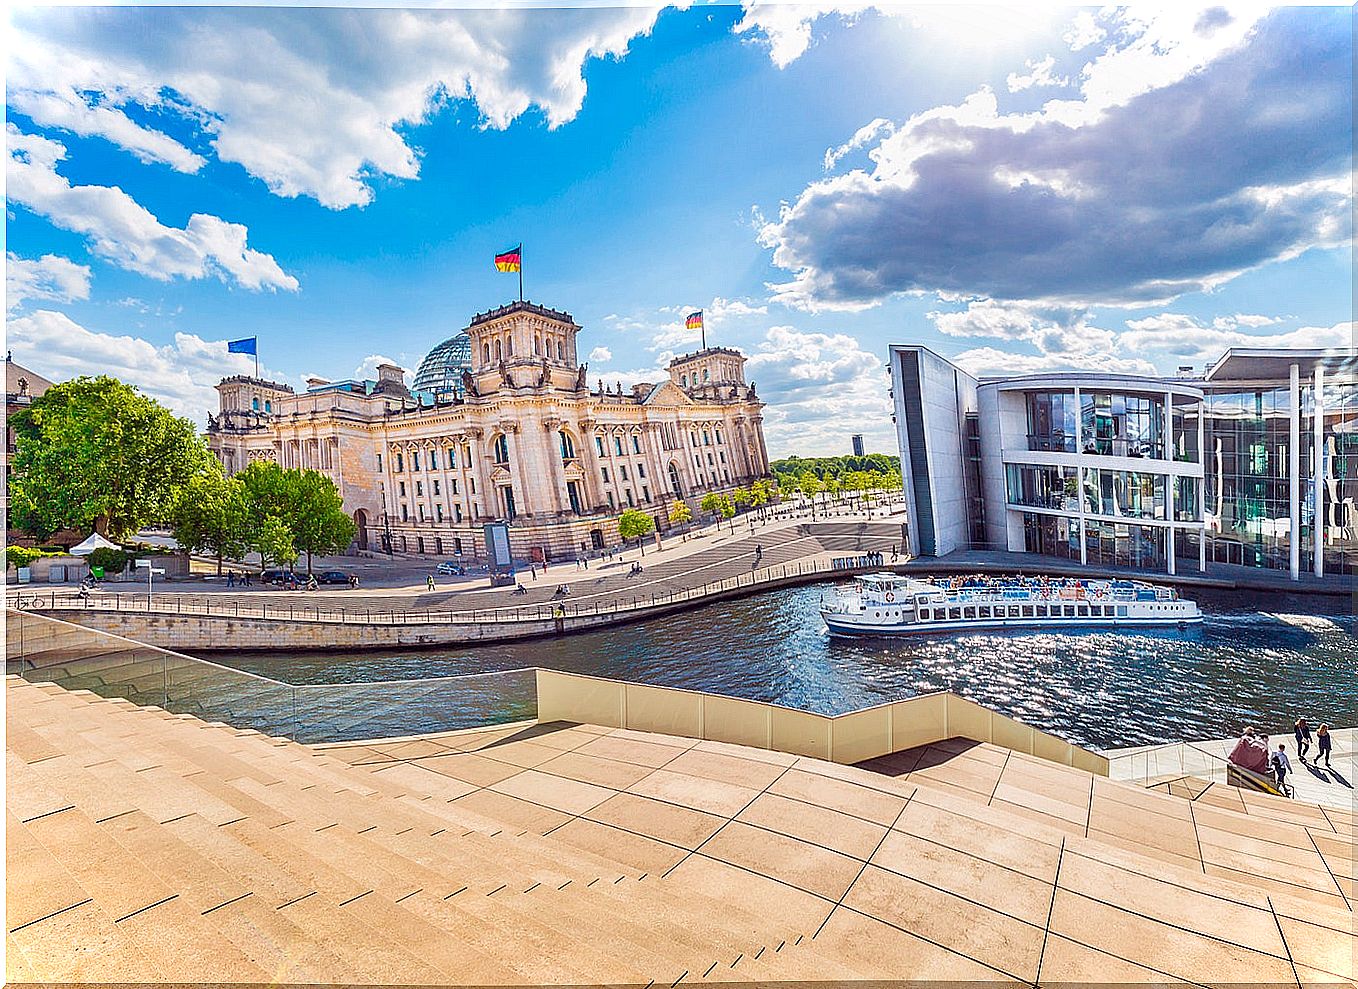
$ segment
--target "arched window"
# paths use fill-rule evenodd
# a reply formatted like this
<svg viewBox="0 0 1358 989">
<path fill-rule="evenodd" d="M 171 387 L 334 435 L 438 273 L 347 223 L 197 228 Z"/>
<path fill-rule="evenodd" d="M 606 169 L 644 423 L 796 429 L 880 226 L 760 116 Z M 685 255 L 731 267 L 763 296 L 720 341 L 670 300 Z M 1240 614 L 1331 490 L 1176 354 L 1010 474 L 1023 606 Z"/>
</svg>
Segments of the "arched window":
<svg viewBox="0 0 1358 989">
<path fill-rule="evenodd" d="M 559 432 L 561 456 L 563 460 L 574 459 L 576 455 L 573 439 L 567 431 L 563 430 Z"/>
<path fill-rule="evenodd" d="M 688 378 L 687 374 L 683 374 L 685 375 L 681 375 L 681 387 L 686 389 L 688 386 Z"/>
<path fill-rule="evenodd" d="M 534 355 L 541 355 L 542 351 L 541 347 L 542 345 L 542 339 L 540 334 L 535 334 L 534 341 Z"/>
<path fill-rule="evenodd" d="M 252 411 L 259 411 L 259 399 L 256 397 L 252 399 Z"/>
<path fill-rule="evenodd" d="M 703 381 L 708 382 L 710 378 L 709 370 L 705 368 L 703 371 Z"/>
<path fill-rule="evenodd" d="M 509 464 L 509 453 L 508 449 L 507 436 L 503 433 L 497 435 L 493 441 L 492 447 L 493 461 L 497 464 Z"/>
<path fill-rule="evenodd" d="M 271 401 L 266 399 L 265 404 L 265 409 L 266 413 L 271 413 Z"/>
<path fill-rule="evenodd" d="M 507 356 L 513 357 L 513 342 L 512 337 L 506 337 L 506 348 Z"/>
<path fill-rule="evenodd" d="M 503 360 L 503 346 L 501 341 L 497 339 L 495 343 L 495 353 L 497 361 Z"/>
<path fill-rule="evenodd" d="M 557 341 L 557 359 L 564 362 L 564 342 L 559 340 Z"/>
<path fill-rule="evenodd" d="M 675 497 L 682 497 L 682 488 L 679 476 L 675 462 L 671 461 L 668 467 L 668 473 L 672 491 Z"/>
<path fill-rule="evenodd" d="M 488 341 L 483 344 L 484 362 L 489 363 L 491 359 L 490 345 Z"/>
</svg>

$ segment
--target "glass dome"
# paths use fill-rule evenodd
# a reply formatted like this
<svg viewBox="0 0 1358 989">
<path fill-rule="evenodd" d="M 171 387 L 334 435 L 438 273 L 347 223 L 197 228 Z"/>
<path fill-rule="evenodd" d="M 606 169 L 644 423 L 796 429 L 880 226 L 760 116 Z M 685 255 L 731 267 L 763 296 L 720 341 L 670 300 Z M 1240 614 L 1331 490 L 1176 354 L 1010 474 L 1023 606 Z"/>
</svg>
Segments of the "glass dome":
<svg viewBox="0 0 1358 989">
<path fill-rule="evenodd" d="M 471 368 L 471 343 L 469 335 L 464 332 L 444 341 L 431 350 L 419 366 L 414 381 L 414 390 L 431 392 L 440 395 L 454 394 L 460 397 L 464 395 L 462 372 Z"/>
</svg>

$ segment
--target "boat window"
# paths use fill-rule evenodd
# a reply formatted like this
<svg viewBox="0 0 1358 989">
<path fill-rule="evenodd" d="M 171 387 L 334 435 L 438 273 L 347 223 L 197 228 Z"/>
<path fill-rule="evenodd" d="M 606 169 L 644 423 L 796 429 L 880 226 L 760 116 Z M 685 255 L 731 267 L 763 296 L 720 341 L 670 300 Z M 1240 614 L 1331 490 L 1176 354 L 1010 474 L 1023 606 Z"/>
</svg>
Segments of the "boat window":
<svg viewBox="0 0 1358 989">
<path fill-rule="evenodd" d="M 948 608 L 948 617 L 953 620 L 960 620 L 961 616 L 961 608 Z"/>
<path fill-rule="evenodd" d="M 1124 605 L 1118 605 L 1117 608 L 1117 617 L 1127 617 L 1127 607 Z"/>
<path fill-rule="evenodd" d="M 1064 617 L 1074 617 L 1076 613 L 1075 605 L 1066 605 L 1064 608 Z"/>
<path fill-rule="evenodd" d="M 1020 616 L 1020 606 L 1016 605 L 1011 605 L 1008 609 L 1008 615 L 1012 618 L 1016 618 Z"/>
<path fill-rule="evenodd" d="M 1023 617 L 1030 618 L 1034 616 L 1034 610 L 1033 606 L 1024 606 L 1022 610 Z"/>
<path fill-rule="evenodd" d="M 1081 617 L 1088 617 L 1089 613 L 1089 608 L 1085 605 L 1080 605 L 1077 609 L 1077 614 Z"/>
<path fill-rule="evenodd" d="M 980 617 L 985 618 L 989 618 L 993 617 L 992 608 L 987 605 L 982 605 L 979 610 Z"/>
</svg>

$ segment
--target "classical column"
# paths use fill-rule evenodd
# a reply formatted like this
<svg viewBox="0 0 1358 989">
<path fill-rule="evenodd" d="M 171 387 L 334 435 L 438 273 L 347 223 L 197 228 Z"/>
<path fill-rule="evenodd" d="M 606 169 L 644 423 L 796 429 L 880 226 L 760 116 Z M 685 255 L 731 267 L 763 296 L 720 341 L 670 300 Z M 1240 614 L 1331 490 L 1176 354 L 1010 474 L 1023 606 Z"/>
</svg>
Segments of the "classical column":
<svg viewBox="0 0 1358 989">
<path fill-rule="evenodd" d="M 550 416 L 543 420 L 544 441 L 551 475 L 553 500 L 557 514 L 561 514 L 569 509 L 569 498 L 566 491 L 565 466 L 560 447 L 560 438 L 558 433 L 563 424 L 561 419 Z"/>
<path fill-rule="evenodd" d="M 1301 416 L 1299 364 L 1292 363 L 1289 372 L 1289 449 L 1288 453 L 1289 523 L 1289 563 L 1291 580 L 1298 580 L 1300 575 L 1301 463 L 1300 459 L 1301 437 L 1300 420 Z"/>
<path fill-rule="evenodd" d="M 1205 447 L 1206 435 L 1205 422 L 1208 411 L 1208 397 L 1205 392 L 1199 406 L 1197 429 L 1197 441 L 1198 455 L 1202 473 L 1198 480 L 1198 513 L 1202 518 L 1199 542 L 1199 572 L 1206 572 L 1207 552 L 1206 548 L 1207 532 L 1205 519 L 1206 509 L 1206 474 L 1208 455 Z"/>
<path fill-rule="evenodd" d="M 478 490 L 473 496 L 480 504 L 480 512 L 472 512 L 472 517 L 483 516 L 493 516 L 499 513 L 494 511 L 496 494 L 490 480 L 488 463 L 489 453 L 481 447 L 485 432 L 480 426 L 467 429 L 467 435 L 473 454 L 473 463 L 471 467 L 475 475 Z M 475 509 L 475 501 L 468 505 Z"/>
<path fill-rule="evenodd" d="M 516 514 L 531 515 L 527 486 L 528 471 L 523 446 L 520 442 L 520 429 L 517 421 L 503 420 L 499 424 L 499 428 L 506 438 L 509 455 L 510 488 L 519 492 L 520 503 L 515 504 Z M 515 478 L 519 483 L 515 484 Z"/>
</svg>

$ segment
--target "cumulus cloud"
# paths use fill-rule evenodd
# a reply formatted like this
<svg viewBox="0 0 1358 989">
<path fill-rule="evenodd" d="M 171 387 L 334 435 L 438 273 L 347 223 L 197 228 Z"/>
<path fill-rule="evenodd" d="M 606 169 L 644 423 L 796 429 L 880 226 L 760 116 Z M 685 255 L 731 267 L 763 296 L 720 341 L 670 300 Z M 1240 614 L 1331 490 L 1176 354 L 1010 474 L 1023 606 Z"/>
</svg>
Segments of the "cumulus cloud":
<svg viewBox="0 0 1358 989">
<path fill-rule="evenodd" d="M 24 259 L 9 251 L 6 258 L 5 284 L 7 310 L 12 311 L 32 300 L 67 302 L 86 299 L 89 295 L 90 269 L 60 256 L 48 254 L 38 259 Z"/>
<path fill-rule="evenodd" d="M 1291 331 L 1271 333 L 1253 333 L 1234 328 L 1230 320 L 1219 320 L 1207 325 L 1191 315 L 1167 312 L 1126 322 L 1127 329 L 1118 336 L 1119 346 L 1125 351 L 1150 355 L 1170 355 L 1185 363 L 1199 364 L 1217 358 L 1229 347 L 1333 348 L 1358 346 L 1354 322 L 1340 322 L 1328 327 L 1305 326 Z"/>
<path fill-rule="evenodd" d="M 11 123 L 6 126 L 9 149 L 6 173 L 7 198 L 50 220 L 56 226 L 85 235 L 95 253 L 124 268 L 162 281 L 178 277 L 194 279 L 212 275 L 253 290 L 266 288 L 294 290 L 299 286 L 295 277 L 286 274 L 272 256 L 246 247 L 248 228 L 209 214 L 193 213 L 184 229 L 168 227 L 118 187 L 72 184 L 57 172 L 57 164 L 65 158 L 66 148 L 59 142 L 22 132 Z"/>
<path fill-rule="evenodd" d="M 864 350 L 851 334 L 805 332 L 790 325 L 771 326 L 749 354 L 745 376 L 756 383 L 759 397 L 768 404 L 764 410 L 766 438 L 772 455 L 825 455 L 849 451 L 849 433 L 863 433 L 873 448 L 894 449 L 885 359 Z"/>
<path fill-rule="evenodd" d="M 832 14 L 851 19 L 868 10 L 877 8 L 874 3 L 834 2 L 783 3 L 771 4 L 746 1 L 742 18 L 733 29 L 738 35 L 747 33 L 768 48 L 771 61 L 779 68 L 785 68 L 805 53 L 811 45 L 813 24 L 822 17 Z"/>
<path fill-rule="evenodd" d="M 370 354 L 362 360 L 352 373 L 353 378 L 359 380 L 376 380 L 378 376 L 377 369 L 379 365 L 386 364 L 394 365 L 402 369 L 404 381 L 408 387 L 413 386 L 415 371 L 404 366 L 399 360 L 380 354 Z"/>
<path fill-rule="evenodd" d="M 1092 12 L 1085 10 L 1077 13 L 1070 27 L 1062 34 L 1062 39 L 1072 51 L 1080 51 L 1103 40 L 1107 33 L 1098 25 Z"/>
<path fill-rule="evenodd" d="M 1213 287 L 1260 265 L 1346 242 L 1350 232 L 1349 139 L 1352 96 L 1347 18 L 1342 11 L 1280 10 L 1256 28 L 1242 17 L 1201 38 L 1176 14 L 1185 39 L 1173 46 L 1170 27 L 1158 20 L 1122 28 L 1122 43 L 1086 67 L 1082 101 L 1053 101 L 1036 114 L 1001 114 L 994 94 L 984 89 L 957 106 L 934 108 L 911 119 L 872 153 L 875 167 L 813 182 L 758 233 L 776 265 L 794 274 L 790 281 L 771 286 L 777 302 L 813 310 L 859 310 L 900 292 L 935 292 L 957 297 L 1058 301 L 1069 305 L 1150 303 Z M 1147 90 L 1146 79 L 1169 82 Z M 1145 73 L 1128 82 L 1122 73 Z"/>
<path fill-rule="evenodd" d="M 589 352 L 587 360 L 591 363 L 607 363 L 613 359 L 613 355 L 610 349 L 604 346 L 596 346 Z"/>
<path fill-rule="evenodd" d="M 990 347 L 981 347 L 964 351 L 949 359 L 976 377 L 997 377 L 1053 371 L 1086 370 L 1131 374 L 1155 375 L 1158 371 L 1151 362 L 1135 357 L 1125 357 L 1096 352 L 1022 354 Z"/>
<path fill-rule="evenodd" d="M 1054 75 L 1055 57 L 1049 55 L 1040 60 L 1029 59 L 1025 61 L 1026 74 L 1010 73 L 1006 80 L 1008 89 L 1012 93 L 1035 87 L 1054 87 L 1070 85 L 1067 78 Z"/>
<path fill-rule="evenodd" d="M 43 9 L 14 15 L 7 86 L 9 103 L 41 124 L 105 138 L 143 158 L 191 172 L 202 164 L 201 157 L 164 133 L 133 122 L 126 111 L 134 106 L 174 115 L 195 126 L 220 161 L 239 164 L 281 197 L 309 196 L 336 209 L 370 202 L 381 179 L 413 179 L 419 174 L 419 152 L 409 141 L 408 129 L 426 122 L 450 101 L 470 100 L 485 127 L 504 128 L 534 107 L 555 128 L 576 116 L 587 92 L 582 69 L 592 59 L 623 57 L 634 38 L 650 33 L 661 8 L 632 6 L 566 9 L 404 10 L 400 9 L 160 8 Z"/>
<path fill-rule="evenodd" d="M 227 341 L 206 341 L 192 334 L 176 333 L 172 344 L 157 346 L 140 337 L 108 334 L 87 329 L 58 311 L 41 310 L 9 320 L 7 324 L 7 347 L 13 351 L 15 359 L 56 381 L 83 375 L 109 374 L 137 387 L 178 413 L 205 425 L 208 413 L 215 413 L 219 406 L 215 386 L 223 376 L 254 373 L 253 357 L 227 353 Z"/>
</svg>

